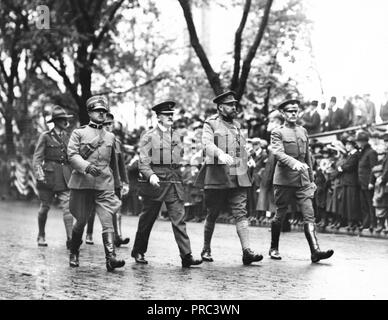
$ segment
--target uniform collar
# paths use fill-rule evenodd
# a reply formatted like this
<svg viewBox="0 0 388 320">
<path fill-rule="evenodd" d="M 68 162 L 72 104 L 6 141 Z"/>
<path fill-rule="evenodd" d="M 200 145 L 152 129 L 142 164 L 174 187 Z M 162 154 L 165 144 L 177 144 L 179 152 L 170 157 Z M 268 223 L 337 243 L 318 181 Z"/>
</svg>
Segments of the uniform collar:
<svg viewBox="0 0 388 320">
<path fill-rule="evenodd" d="M 162 132 L 170 132 L 171 130 L 171 128 L 169 129 L 162 125 L 163 124 L 157 123 L 157 125 Z"/>
<path fill-rule="evenodd" d="M 97 124 L 91 121 L 90 121 L 88 125 L 93 128 L 96 129 L 102 129 L 103 127 L 103 125 L 101 124 Z"/>
</svg>

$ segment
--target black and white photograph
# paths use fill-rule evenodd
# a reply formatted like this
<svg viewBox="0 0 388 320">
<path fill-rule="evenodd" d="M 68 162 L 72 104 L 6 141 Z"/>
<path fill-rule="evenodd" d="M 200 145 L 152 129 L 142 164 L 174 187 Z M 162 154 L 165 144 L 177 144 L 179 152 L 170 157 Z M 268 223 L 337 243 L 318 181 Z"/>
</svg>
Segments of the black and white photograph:
<svg viewBox="0 0 388 320">
<path fill-rule="evenodd" d="M 130 309 L 139 313 L 139 319 L 183 319 L 245 317 L 248 311 L 258 310 L 259 301 L 388 300 L 388 18 L 388 0 L 0 0 L 0 300 L 126 300 Z"/>
</svg>

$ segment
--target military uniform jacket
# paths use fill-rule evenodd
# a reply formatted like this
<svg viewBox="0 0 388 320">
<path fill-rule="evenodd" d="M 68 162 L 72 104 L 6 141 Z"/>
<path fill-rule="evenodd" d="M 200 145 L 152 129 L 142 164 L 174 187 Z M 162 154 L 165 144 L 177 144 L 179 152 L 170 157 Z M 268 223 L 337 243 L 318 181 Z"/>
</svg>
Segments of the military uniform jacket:
<svg viewBox="0 0 388 320">
<path fill-rule="evenodd" d="M 205 155 L 205 164 L 201 169 L 196 182 L 197 186 L 204 186 L 205 189 L 222 189 L 242 187 L 249 187 L 253 185 L 248 174 L 248 169 L 247 165 L 248 157 L 245 147 L 246 142 L 240 130 L 240 124 L 236 121 L 231 122 L 224 121 L 218 113 L 210 117 L 205 121 L 203 129 L 202 139 Z M 224 153 L 230 155 L 235 160 L 233 165 L 229 166 L 222 162 L 218 157 Z"/>
<path fill-rule="evenodd" d="M 172 130 L 162 131 L 158 125 L 155 128 L 145 131 L 140 138 L 139 147 L 140 154 L 139 157 L 139 171 L 143 178 L 140 182 L 139 189 L 140 194 L 147 196 L 156 201 L 162 201 L 170 188 L 175 188 L 180 200 L 184 200 L 184 191 L 182 181 L 182 175 L 180 169 L 182 165 L 183 153 L 183 143 L 181 137 Z M 152 186 L 149 182 L 150 177 L 154 174 L 158 175 L 160 187 L 158 188 Z"/>
<path fill-rule="evenodd" d="M 68 189 L 68 182 L 70 177 L 71 171 L 68 161 L 66 150 L 69 140 L 69 136 L 65 131 L 61 137 L 60 137 L 54 133 L 54 129 L 46 131 L 41 134 L 38 140 L 33 157 L 33 165 L 35 176 L 39 177 L 43 171 L 46 180 L 48 184 L 53 186 L 53 191 L 63 191 Z"/>
<path fill-rule="evenodd" d="M 69 183 L 69 189 L 89 189 L 110 191 L 114 191 L 114 176 L 118 175 L 116 166 L 115 149 L 115 135 L 103 129 L 96 129 L 86 125 L 74 130 L 71 135 L 68 146 L 68 156 L 70 164 L 73 169 Z M 102 141 L 102 144 L 86 159 L 82 158 L 80 150 L 85 147 L 83 146 L 97 140 Z M 95 177 L 85 172 L 86 168 L 91 164 L 93 164 L 103 171 L 100 176 Z"/>
<path fill-rule="evenodd" d="M 276 163 L 273 180 L 273 185 L 281 185 L 295 187 L 299 187 L 306 186 L 313 182 L 312 163 L 310 154 L 308 137 L 306 129 L 299 125 L 292 127 L 285 125 L 283 125 L 278 128 L 274 129 L 271 134 L 271 145 L 272 151 L 277 161 Z M 310 169 L 300 172 L 292 169 L 298 160 L 308 165 Z"/>
</svg>

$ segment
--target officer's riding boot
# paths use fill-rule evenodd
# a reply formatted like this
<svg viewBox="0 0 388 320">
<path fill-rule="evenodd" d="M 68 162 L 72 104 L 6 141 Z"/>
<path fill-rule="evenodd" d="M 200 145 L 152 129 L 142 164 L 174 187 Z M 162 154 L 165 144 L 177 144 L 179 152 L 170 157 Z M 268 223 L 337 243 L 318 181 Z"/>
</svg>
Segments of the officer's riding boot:
<svg viewBox="0 0 388 320">
<path fill-rule="evenodd" d="M 205 220 L 204 229 L 204 243 L 203 248 L 201 254 L 202 260 L 208 262 L 212 262 L 214 261 L 211 255 L 211 247 L 210 245 L 215 226 L 215 222 L 210 221 L 207 219 Z"/>
<path fill-rule="evenodd" d="M 282 258 L 281 257 L 278 250 L 280 234 L 281 232 L 281 224 L 282 223 L 273 221 L 271 224 L 271 246 L 269 252 L 269 257 L 270 255 L 271 259 L 279 260 Z"/>
<path fill-rule="evenodd" d="M 333 250 L 321 251 L 319 247 L 318 242 L 316 235 L 315 223 L 305 223 L 304 226 L 304 232 L 310 248 L 311 254 L 311 261 L 314 263 L 320 261 L 320 260 L 329 258 L 333 255 L 334 251 Z"/>
<path fill-rule="evenodd" d="M 122 238 L 121 225 L 121 214 L 119 213 L 117 213 L 113 215 L 113 224 L 115 232 L 115 239 L 114 243 L 116 247 L 120 247 L 123 244 L 128 244 L 130 240 L 129 238 L 125 238 L 125 239 Z"/>
<path fill-rule="evenodd" d="M 116 268 L 119 268 L 124 266 L 126 261 L 122 260 L 116 259 L 116 257 L 114 245 L 114 239 L 115 233 L 113 232 L 109 232 L 107 233 L 103 233 L 102 236 L 104 246 L 106 261 L 106 267 L 108 271 L 112 271 Z"/>
<path fill-rule="evenodd" d="M 47 244 L 45 240 L 45 226 L 47 218 L 47 213 L 44 208 L 41 208 L 38 214 L 38 223 L 39 231 L 37 239 L 38 245 L 39 246 L 47 246 Z"/>
<path fill-rule="evenodd" d="M 71 241 L 73 222 L 73 216 L 72 216 L 69 211 L 68 213 L 64 214 L 63 218 L 67 237 L 66 246 L 69 251 L 71 245 Z"/>
<path fill-rule="evenodd" d="M 88 220 L 87 227 L 87 232 L 85 241 L 86 239 L 86 244 L 92 245 L 94 244 L 93 239 L 93 231 L 94 225 L 95 213 L 92 213 L 89 218 Z"/>
<path fill-rule="evenodd" d="M 263 256 L 252 251 L 249 247 L 249 238 L 248 221 L 246 220 L 241 220 L 236 223 L 236 227 L 238 235 L 239 236 L 243 252 L 243 255 L 242 260 L 244 265 L 248 265 L 252 263 L 253 262 L 257 262 L 263 260 Z"/>
<path fill-rule="evenodd" d="M 82 233 L 76 233 L 73 229 L 72 234 L 70 246 L 70 256 L 69 263 L 70 267 L 78 267 L 79 265 L 79 249 L 82 242 Z"/>
</svg>

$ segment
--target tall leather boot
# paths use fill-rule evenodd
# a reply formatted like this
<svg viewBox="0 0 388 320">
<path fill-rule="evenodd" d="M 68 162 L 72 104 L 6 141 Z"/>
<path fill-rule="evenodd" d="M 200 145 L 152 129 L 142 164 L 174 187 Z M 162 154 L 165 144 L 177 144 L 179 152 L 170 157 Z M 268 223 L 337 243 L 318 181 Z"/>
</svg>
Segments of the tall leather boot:
<svg viewBox="0 0 388 320">
<path fill-rule="evenodd" d="M 116 268 L 119 268 L 124 266 L 125 265 L 125 261 L 116 259 L 116 257 L 114 245 L 114 239 L 115 233 L 113 232 L 109 232 L 107 233 L 103 233 L 102 236 L 104 246 L 106 261 L 106 267 L 108 271 L 112 271 Z"/>
<path fill-rule="evenodd" d="M 113 215 L 113 224 L 115 232 L 115 239 L 114 243 L 116 247 L 120 247 L 121 245 L 128 244 L 130 240 L 129 238 L 125 238 L 125 239 L 122 238 L 121 223 L 121 214 L 119 213 L 117 213 Z"/>
<path fill-rule="evenodd" d="M 88 220 L 87 227 L 86 239 L 85 239 L 86 244 L 94 245 L 93 238 L 93 232 L 94 226 L 95 214 L 97 213 L 93 212 L 90 216 Z"/>
<path fill-rule="evenodd" d="M 76 233 L 73 229 L 72 234 L 70 246 L 70 254 L 69 263 L 70 267 L 79 267 L 79 249 L 82 242 L 82 233 Z"/>
<path fill-rule="evenodd" d="M 281 224 L 282 223 L 273 221 L 271 224 L 271 246 L 269 252 L 271 259 L 279 260 L 282 258 L 281 257 L 278 250 L 280 234 L 281 232 Z"/>
<path fill-rule="evenodd" d="M 71 245 L 71 241 L 73 222 L 73 216 L 69 213 L 71 212 L 66 212 L 63 216 L 64 223 L 67 237 L 66 246 L 69 251 Z"/>
<path fill-rule="evenodd" d="M 41 208 L 38 214 L 38 225 L 39 231 L 37 239 L 38 245 L 39 246 L 47 246 L 47 244 L 45 240 L 45 226 L 47 219 L 47 212 L 48 210 L 43 209 L 45 208 Z"/>
<path fill-rule="evenodd" d="M 311 254 L 311 260 L 314 264 L 315 263 L 323 259 L 325 259 L 329 258 L 333 255 L 334 251 L 333 250 L 321 251 L 319 247 L 318 242 L 316 235 L 316 231 L 315 224 L 313 223 L 305 223 L 304 226 L 304 232 L 310 248 Z"/>
<path fill-rule="evenodd" d="M 203 248 L 201 253 L 201 257 L 203 261 L 209 262 L 213 262 L 214 261 L 212 256 L 211 255 L 211 241 L 212 237 L 215 227 L 215 222 L 210 221 L 207 219 L 205 220 L 204 229 L 204 241 Z"/>
</svg>

